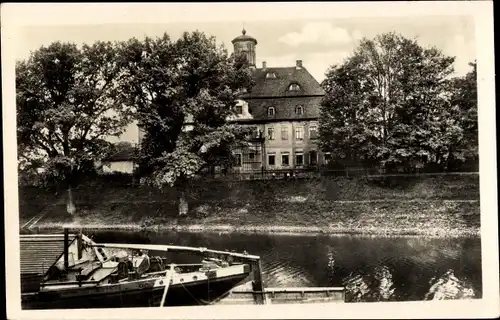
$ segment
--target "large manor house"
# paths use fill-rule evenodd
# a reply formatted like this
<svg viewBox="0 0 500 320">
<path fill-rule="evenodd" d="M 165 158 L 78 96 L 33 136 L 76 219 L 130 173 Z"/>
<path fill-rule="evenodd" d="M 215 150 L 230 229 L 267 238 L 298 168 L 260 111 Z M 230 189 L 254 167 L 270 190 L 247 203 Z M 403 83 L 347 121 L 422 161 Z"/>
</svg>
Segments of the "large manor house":
<svg viewBox="0 0 500 320">
<path fill-rule="evenodd" d="M 236 107 L 237 115 L 228 120 L 239 124 L 254 127 L 251 145 L 240 150 L 233 150 L 236 161 L 233 168 L 235 172 L 247 173 L 258 172 L 265 170 L 297 169 L 315 167 L 327 162 L 329 155 L 321 153 L 317 146 L 317 137 L 319 108 L 324 92 L 318 82 L 307 70 L 301 60 L 297 60 L 294 66 L 286 67 L 277 67 L 267 66 L 265 61 L 260 68 L 256 66 L 256 54 L 257 40 L 249 35 L 243 30 L 241 35 L 232 40 L 234 51 L 245 55 L 252 69 L 255 82 L 253 89 L 241 95 Z M 115 168 L 124 168 L 124 163 L 128 159 L 116 159 Z M 139 145 L 142 139 L 142 133 L 139 129 Z M 189 116 L 184 123 L 189 128 Z M 116 171 L 109 167 L 108 171 Z M 134 165 L 126 166 L 130 168 Z"/>
</svg>

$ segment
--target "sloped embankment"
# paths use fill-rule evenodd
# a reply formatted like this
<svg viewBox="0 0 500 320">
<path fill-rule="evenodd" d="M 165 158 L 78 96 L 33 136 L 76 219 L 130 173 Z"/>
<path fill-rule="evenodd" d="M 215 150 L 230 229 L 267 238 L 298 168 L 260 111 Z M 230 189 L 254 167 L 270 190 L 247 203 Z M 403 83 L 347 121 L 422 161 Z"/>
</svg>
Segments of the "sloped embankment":
<svg viewBox="0 0 500 320">
<path fill-rule="evenodd" d="M 117 187 L 102 185 L 82 186 L 74 192 L 79 210 L 79 214 L 73 217 L 65 213 L 64 194 L 57 195 L 24 190 L 20 195 L 20 216 L 26 220 L 43 205 L 48 204 L 47 213 L 35 226 L 42 228 L 57 227 L 67 225 L 101 228 L 123 228 L 138 229 L 153 228 L 189 230 L 216 230 L 306 232 L 384 234 L 420 234 L 434 236 L 478 235 L 480 226 L 479 201 L 479 179 L 476 175 L 410 178 L 404 177 L 376 178 L 326 178 L 306 180 L 291 180 L 231 182 L 217 181 L 193 184 L 190 190 L 190 211 L 187 217 L 177 217 L 176 190 L 159 191 L 141 187 Z"/>
</svg>

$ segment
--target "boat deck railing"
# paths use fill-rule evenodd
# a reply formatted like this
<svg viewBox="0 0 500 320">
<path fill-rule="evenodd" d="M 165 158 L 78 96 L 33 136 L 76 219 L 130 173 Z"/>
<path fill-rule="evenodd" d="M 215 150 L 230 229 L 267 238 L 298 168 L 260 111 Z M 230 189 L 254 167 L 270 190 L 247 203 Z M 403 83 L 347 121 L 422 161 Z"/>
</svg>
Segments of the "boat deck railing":
<svg viewBox="0 0 500 320">
<path fill-rule="evenodd" d="M 261 260 L 259 256 L 242 253 L 233 252 L 227 251 L 223 251 L 208 249 L 204 247 L 196 247 L 180 246 L 168 245 L 146 244 L 131 244 L 109 243 L 96 243 L 91 246 L 99 248 L 131 249 L 157 251 L 184 252 L 188 252 L 210 256 L 230 256 L 234 258 L 240 259 L 244 261 L 256 261 Z"/>
</svg>

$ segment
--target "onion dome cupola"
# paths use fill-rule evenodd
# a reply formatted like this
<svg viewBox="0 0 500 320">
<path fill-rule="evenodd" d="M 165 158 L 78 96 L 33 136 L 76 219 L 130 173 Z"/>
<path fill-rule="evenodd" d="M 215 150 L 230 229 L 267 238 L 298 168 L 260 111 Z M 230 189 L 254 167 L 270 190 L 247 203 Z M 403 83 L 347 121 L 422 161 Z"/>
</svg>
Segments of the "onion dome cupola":
<svg viewBox="0 0 500 320">
<path fill-rule="evenodd" d="M 255 47 L 257 44 L 257 40 L 254 38 L 246 34 L 246 30 L 244 28 L 241 35 L 233 39 L 232 41 L 234 48 L 234 53 L 243 53 L 246 57 L 248 62 L 251 67 L 256 67 L 256 56 Z"/>
</svg>

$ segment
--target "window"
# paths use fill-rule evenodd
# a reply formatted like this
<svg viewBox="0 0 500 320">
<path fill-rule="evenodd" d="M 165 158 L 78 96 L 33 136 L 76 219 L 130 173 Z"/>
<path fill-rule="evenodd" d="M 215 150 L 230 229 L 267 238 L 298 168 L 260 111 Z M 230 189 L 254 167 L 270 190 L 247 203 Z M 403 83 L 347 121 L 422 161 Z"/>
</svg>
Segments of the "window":
<svg viewBox="0 0 500 320">
<path fill-rule="evenodd" d="M 236 104 L 235 109 L 236 114 L 242 114 L 242 107 L 241 105 L 237 105 Z"/>
<path fill-rule="evenodd" d="M 294 83 L 293 83 L 289 85 L 288 90 L 291 91 L 298 91 L 300 90 L 300 86 L 298 84 Z"/>
<path fill-rule="evenodd" d="M 295 130 L 295 136 L 296 140 L 303 140 L 304 138 L 304 134 L 303 127 L 296 127 Z"/>
<path fill-rule="evenodd" d="M 284 126 L 282 127 L 281 128 L 281 139 L 284 140 L 288 140 L 288 127 Z"/>
<path fill-rule="evenodd" d="M 312 165 L 316 165 L 317 163 L 317 152 L 313 150 L 309 152 L 309 163 Z"/>
<path fill-rule="evenodd" d="M 275 73 L 273 72 L 268 72 L 266 75 L 266 79 L 275 79 L 276 77 Z"/>
<path fill-rule="evenodd" d="M 316 139 L 317 137 L 317 126 L 315 125 L 311 125 L 309 128 L 309 138 L 312 139 Z"/>
<path fill-rule="evenodd" d="M 282 154 L 282 165 L 285 166 L 289 166 L 289 154 Z"/>
<path fill-rule="evenodd" d="M 257 127 L 255 133 L 255 138 L 260 139 L 262 138 L 263 134 L 264 133 L 260 130 L 261 129 Z"/>
<path fill-rule="evenodd" d="M 268 110 L 268 116 L 274 116 L 275 114 L 275 108 L 273 107 L 269 107 Z"/>
<path fill-rule="evenodd" d="M 248 156 L 250 160 L 254 160 L 255 158 L 255 153 L 251 152 L 250 152 Z"/>
<path fill-rule="evenodd" d="M 235 156 L 235 165 L 236 167 L 240 167 L 242 163 L 242 158 L 241 154 L 237 154 L 233 155 Z"/>
<path fill-rule="evenodd" d="M 423 163 L 427 163 L 428 161 L 428 155 L 425 154 L 421 156 L 421 160 Z"/>
<path fill-rule="evenodd" d="M 274 128 L 270 127 L 272 128 L 268 128 L 268 139 L 270 140 L 274 140 Z"/>
<path fill-rule="evenodd" d="M 259 138 L 260 131 L 258 127 L 253 127 L 251 132 L 249 132 L 249 134 L 250 138 L 254 139 Z"/>
<path fill-rule="evenodd" d="M 295 109 L 296 116 L 297 115 L 303 115 L 303 107 L 301 106 L 297 106 Z"/>
<path fill-rule="evenodd" d="M 327 152 L 326 154 L 325 152 L 324 159 L 325 164 L 327 164 L 331 161 L 332 157 L 330 152 Z"/>
<path fill-rule="evenodd" d="M 299 166 L 303 165 L 304 162 L 303 155 L 302 153 L 296 153 L 295 158 L 295 164 Z"/>
<path fill-rule="evenodd" d="M 275 155 L 268 155 L 268 163 L 270 166 L 274 166 L 275 164 Z"/>
</svg>

